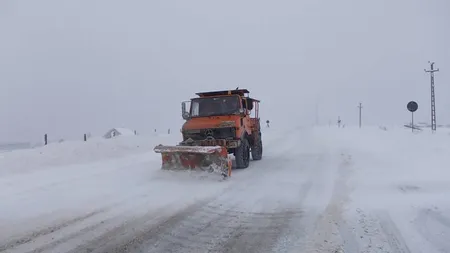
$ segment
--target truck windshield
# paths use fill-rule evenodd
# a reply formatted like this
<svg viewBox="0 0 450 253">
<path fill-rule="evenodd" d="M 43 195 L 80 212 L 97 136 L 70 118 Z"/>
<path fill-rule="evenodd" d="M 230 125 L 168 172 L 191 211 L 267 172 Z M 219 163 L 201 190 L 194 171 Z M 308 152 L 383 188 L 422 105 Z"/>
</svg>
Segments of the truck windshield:
<svg viewBox="0 0 450 253">
<path fill-rule="evenodd" d="M 202 117 L 223 115 L 227 115 L 239 113 L 240 105 L 238 96 L 226 96 L 222 97 L 201 98 L 193 99 L 191 103 L 191 117 Z"/>
</svg>

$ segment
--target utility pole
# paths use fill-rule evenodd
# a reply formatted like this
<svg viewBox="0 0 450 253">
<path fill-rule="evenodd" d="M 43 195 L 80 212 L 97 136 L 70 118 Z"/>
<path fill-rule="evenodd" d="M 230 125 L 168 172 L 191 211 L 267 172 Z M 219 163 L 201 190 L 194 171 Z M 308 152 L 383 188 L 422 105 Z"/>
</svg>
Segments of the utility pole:
<svg viewBox="0 0 450 253">
<path fill-rule="evenodd" d="M 319 124 L 319 112 L 318 105 L 316 102 L 315 114 L 316 118 L 315 116 L 316 126 L 320 125 Z"/>
<path fill-rule="evenodd" d="M 320 99 L 319 95 L 316 95 L 315 104 L 315 125 L 318 126 L 319 124 L 319 107 Z"/>
<path fill-rule="evenodd" d="M 362 107 L 363 109 L 362 104 L 363 103 L 359 103 L 358 109 L 359 107 L 359 128 L 361 128 L 362 124 Z"/>
<path fill-rule="evenodd" d="M 434 64 L 436 63 L 432 62 L 428 61 L 428 62 L 430 65 L 430 70 L 428 70 L 424 69 L 425 72 L 430 73 L 431 83 L 431 122 L 432 132 L 435 132 L 436 130 L 436 114 L 435 95 L 434 75 L 434 71 L 435 72 L 439 71 L 439 69 L 434 69 Z"/>
</svg>

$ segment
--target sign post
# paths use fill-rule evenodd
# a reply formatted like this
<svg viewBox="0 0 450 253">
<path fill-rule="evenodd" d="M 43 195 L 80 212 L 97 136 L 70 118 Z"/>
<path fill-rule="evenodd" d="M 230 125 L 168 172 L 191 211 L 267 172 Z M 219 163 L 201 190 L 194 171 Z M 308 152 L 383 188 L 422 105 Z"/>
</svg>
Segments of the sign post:
<svg viewBox="0 0 450 253">
<path fill-rule="evenodd" d="M 417 111 L 418 107 L 418 105 L 415 101 L 411 101 L 407 104 L 407 108 L 409 112 L 410 110 L 412 119 L 411 122 L 411 127 L 413 133 L 414 130 L 414 112 Z"/>
</svg>

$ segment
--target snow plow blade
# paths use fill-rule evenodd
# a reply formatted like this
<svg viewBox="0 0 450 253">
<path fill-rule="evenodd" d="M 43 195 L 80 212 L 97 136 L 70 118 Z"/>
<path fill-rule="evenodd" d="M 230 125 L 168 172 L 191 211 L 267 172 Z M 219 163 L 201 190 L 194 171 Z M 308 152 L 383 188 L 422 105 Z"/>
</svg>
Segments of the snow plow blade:
<svg viewBox="0 0 450 253">
<path fill-rule="evenodd" d="M 220 174 L 224 177 L 231 177 L 231 161 L 228 157 L 228 153 L 226 148 L 219 146 L 167 146 L 159 145 L 154 148 L 155 153 L 161 153 L 162 157 L 162 169 L 169 170 L 197 170 Z"/>
</svg>

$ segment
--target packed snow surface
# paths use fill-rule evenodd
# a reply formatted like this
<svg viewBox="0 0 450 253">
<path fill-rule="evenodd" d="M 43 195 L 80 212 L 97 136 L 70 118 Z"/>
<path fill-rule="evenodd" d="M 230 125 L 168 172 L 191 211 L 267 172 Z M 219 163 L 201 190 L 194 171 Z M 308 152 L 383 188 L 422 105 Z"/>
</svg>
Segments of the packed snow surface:
<svg viewBox="0 0 450 253">
<path fill-rule="evenodd" d="M 160 155 L 152 150 L 157 144 L 174 145 L 178 143 L 180 135 L 123 136 L 112 139 L 90 139 L 86 142 L 72 142 L 56 143 L 40 148 L 0 153 L 0 252 L 71 252 L 338 252 L 450 252 L 450 155 L 450 135 L 443 131 L 432 134 L 425 131 L 414 133 L 402 128 L 386 129 L 377 128 L 298 127 L 290 129 L 263 129 L 264 152 L 262 161 L 252 161 L 248 169 L 234 169 L 231 178 L 224 180 L 213 174 L 164 171 L 160 169 Z"/>
</svg>

